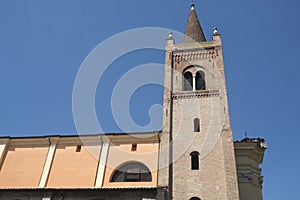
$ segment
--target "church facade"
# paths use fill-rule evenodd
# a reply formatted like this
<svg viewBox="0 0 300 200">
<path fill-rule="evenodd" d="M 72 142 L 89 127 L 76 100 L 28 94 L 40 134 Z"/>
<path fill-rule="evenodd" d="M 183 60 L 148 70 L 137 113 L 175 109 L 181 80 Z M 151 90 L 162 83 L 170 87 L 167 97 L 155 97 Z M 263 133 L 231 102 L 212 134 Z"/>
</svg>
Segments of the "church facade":
<svg viewBox="0 0 300 200">
<path fill-rule="evenodd" d="M 221 37 L 215 28 L 211 41 L 207 41 L 196 13 L 194 4 L 192 5 L 182 43 L 176 44 L 171 32 L 167 38 L 166 47 L 164 85 L 163 124 L 162 131 L 145 133 L 133 133 L 88 135 L 25 137 L 0 137 L 0 199 L 65 200 L 77 199 L 88 200 L 155 200 L 186 200 L 262 200 L 262 189 L 263 179 L 259 165 L 263 162 L 264 153 L 266 145 L 263 139 L 252 139 L 246 138 L 241 141 L 234 142 L 230 125 L 230 119 L 228 106 Z"/>
</svg>

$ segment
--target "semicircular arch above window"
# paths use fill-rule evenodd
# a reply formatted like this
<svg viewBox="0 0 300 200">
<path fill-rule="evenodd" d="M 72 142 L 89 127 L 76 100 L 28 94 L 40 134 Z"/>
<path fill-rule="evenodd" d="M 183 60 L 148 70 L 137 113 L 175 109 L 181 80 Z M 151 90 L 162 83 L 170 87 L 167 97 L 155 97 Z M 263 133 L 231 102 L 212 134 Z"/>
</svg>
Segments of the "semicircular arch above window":
<svg viewBox="0 0 300 200">
<path fill-rule="evenodd" d="M 194 197 L 190 198 L 190 200 L 201 200 L 201 199 L 197 197 Z"/>
<path fill-rule="evenodd" d="M 130 162 L 122 165 L 114 171 L 113 175 L 110 182 L 151 182 L 152 180 L 152 176 L 150 171 L 147 166 L 142 163 L 138 162 Z"/>
<path fill-rule="evenodd" d="M 182 77 L 182 84 L 183 82 L 182 90 L 185 91 L 200 91 L 207 90 L 207 86 L 205 74 L 205 70 L 201 66 L 197 65 L 192 65 L 187 67 L 183 70 Z"/>
</svg>

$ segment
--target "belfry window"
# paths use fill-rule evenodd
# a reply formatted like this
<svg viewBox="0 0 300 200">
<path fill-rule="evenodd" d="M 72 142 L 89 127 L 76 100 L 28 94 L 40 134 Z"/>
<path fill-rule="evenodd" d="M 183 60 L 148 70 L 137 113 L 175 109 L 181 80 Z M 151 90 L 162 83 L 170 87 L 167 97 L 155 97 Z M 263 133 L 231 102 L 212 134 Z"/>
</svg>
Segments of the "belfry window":
<svg viewBox="0 0 300 200">
<path fill-rule="evenodd" d="M 183 82 L 183 90 L 186 91 L 192 91 L 193 89 L 193 77 L 191 72 L 185 72 L 183 78 L 184 79 Z"/>
<path fill-rule="evenodd" d="M 203 72 L 202 71 L 198 71 L 196 74 L 196 90 L 206 90 L 205 76 Z"/>
<path fill-rule="evenodd" d="M 123 165 L 116 170 L 115 171 L 112 177 L 111 182 L 151 182 L 152 180 L 151 172 L 150 171 L 144 164 L 137 162 L 131 162 L 133 163 L 128 163 Z"/>
<path fill-rule="evenodd" d="M 194 132 L 200 132 L 200 120 L 197 118 L 195 118 L 194 121 Z"/>
<path fill-rule="evenodd" d="M 192 68 L 196 68 L 198 71 L 194 73 L 193 74 L 190 70 L 183 73 L 183 91 L 195 91 L 206 90 L 206 86 L 205 75 L 204 71 L 200 70 L 194 66 L 189 66 Z M 191 69 L 194 70 L 196 69 Z"/>
<path fill-rule="evenodd" d="M 193 151 L 195 152 L 193 152 L 190 154 L 191 158 L 191 169 L 194 170 L 199 170 L 199 154 L 200 156 L 199 152 Z"/>
</svg>

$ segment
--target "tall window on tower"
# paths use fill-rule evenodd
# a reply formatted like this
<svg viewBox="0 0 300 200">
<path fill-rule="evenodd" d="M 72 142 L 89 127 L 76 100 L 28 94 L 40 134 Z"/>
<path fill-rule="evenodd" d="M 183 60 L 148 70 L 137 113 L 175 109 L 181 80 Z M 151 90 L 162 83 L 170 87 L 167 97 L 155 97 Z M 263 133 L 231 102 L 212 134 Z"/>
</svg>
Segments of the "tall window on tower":
<svg viewBox="0 0 300 200">
<path fill-rule="evenodd" d="M 188 71 L 184 73 L 183 88 L 184 91 L 192 91 L 193 89 L 193 77 L 191 72 Z"/>
<path fill-rule="evenodd" d="M 193 151 L 195 152 L 193 152 L 190 154 L 191 158 L 191 169 L 194 170 L 199 170 L 199 154 L 200 156 L 199 152 Z"/>
<path fill-rule="evenodd" d="M 196 90 L 206 90 L 205 75 L 203 71 L 198 71 L 196 74 Z"/>
<path fill-rule="evenodd" d="M 200 122 L 199 118 L 195 118 L 194 121 L 194 132 L 200 132 Z"/>
</svg>

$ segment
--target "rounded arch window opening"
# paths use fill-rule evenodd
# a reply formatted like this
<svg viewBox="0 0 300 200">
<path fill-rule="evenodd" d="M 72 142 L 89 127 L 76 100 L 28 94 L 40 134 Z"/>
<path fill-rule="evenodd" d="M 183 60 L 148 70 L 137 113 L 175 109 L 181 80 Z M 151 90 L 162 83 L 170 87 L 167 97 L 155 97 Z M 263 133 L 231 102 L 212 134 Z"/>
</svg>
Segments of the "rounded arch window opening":
<svg viewBox="0 0 300 200">
<path fill-rule="evenodd" d="M 191 158 L 191 170 L 199 170 L 199 154 L 200 156 L 199 152 L 195 151 L 190 154 Z"/>
<path fill-rule="evenodd" d="M 152 176 L 150 171 L 147 166 L 142 163 L 138 162 L 130 162 L 122 165 L 114 171 L 113 175 L 110 182 L 151 182 L 152 180 Z"/>
<path fill-rule="evenodd" d="M 200 70 L 200 72 L 199 70 L 196 74 L 196 90 L 206 90 L 205 74 L 204 72 Z"/>
<path fill-rule="evenodd" d="M 192 91 L 193 89 L 193 77 L 191 72 L 188 71 L 184 73 L 183 76 L 183 90 L 186 91 Z"/>
<path fill-rule="evenodd" d="M 194 132 L 200 132 L 200 119 L 199 118 L 195 118 L 194 121 Z"/>
<path fill-rule="evenodd" d="M 183 91 L 201 91 L 206 90 L 207 86 L 206 87 L 205 73 L 203 69 L 200 66 L 196 65 L 192 65 L 187 67 L 186 67 L 184 71 L 183 72 Z"/>
</svg>

